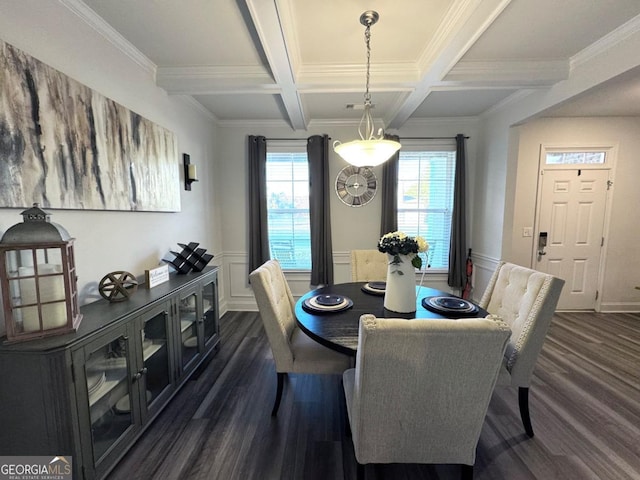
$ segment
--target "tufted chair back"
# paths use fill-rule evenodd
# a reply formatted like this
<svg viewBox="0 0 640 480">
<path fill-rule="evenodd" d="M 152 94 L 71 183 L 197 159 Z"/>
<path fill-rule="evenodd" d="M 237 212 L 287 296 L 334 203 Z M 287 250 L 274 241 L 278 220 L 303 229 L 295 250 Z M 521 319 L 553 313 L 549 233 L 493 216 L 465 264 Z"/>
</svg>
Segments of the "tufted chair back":
<svg viewBox="0 0 640 480">
<path fill-rule="evenodd" d="M 352 281 L 357 282 L 382 281 L 386 280 L 388 266 L 387 261 L 386 254 L 373 249 L 371 250 L 351 250 L 351 277 Z"/>
<path fill-rule="evenodd" d="M 376 463 L 427 463 L 432 464 L 451 463 L 473 466 L 477 444 L 502 361 L 510 330 L 504 322 L 493 318 L 418 320 L 378 318 L 370 314 L 360 316 L 358 348 L 355 368 L 346 371 L 343 375 L 346 403 L 356 458 L 359 464 Z"/>
<path fill-rule="evenodd" d="M 565 281 L 550 275 L 510 263 L 501 262 L 492 277 L 479 305 L 491 314 L 500 316 L 511 328 L 512 334 L 505 353 L 506 367 L 510 374 L 511 384 L 515 386 L 528 386 L 534 369 L 537 357 L 541 349 Z"/>
<path fill-rule="evenodd" d="M 291 371 L 293 367 L 293 358 L 290 341 L 293 332 L 296 326 L 295 321 L 295 303 L 290 288 L 278 261 L 274 260 L 269 260 L 249 275 L 251 284 L 263 323 L 272 351 L 276 367 L 276 371 L 281 372 Z"/>
<path fill-rule="evenodd" d="M 564 284 L 564 280 L 544 273 L 510 263 L 501 262 L 492 276 L 479 304 L 492 315 L 498 315 L 511 327 L 512 333 L 506 349 L 504 363 L 498 383 L 502 385 L 510 385 L 519 388 L 519 403 L 521 418 L 526 432 L 530 437 L 534 436 L 529 413 L 529 387 L 538 355 L 541 350 Z"/>
<path fill-rule="evenodd" d="M 272 415 L 276 415 L 280 404 L 285 376 L 289 373 L 318 374 L 342 374 L 351 364 L 351 358 L 321 345 L 305 334 L 296 324 L 294 299 L 278 260 L 269 260 L 252 272 L 249 277 L 266 334 L 271 347 L 277 374 L 277 390 Z"/>
</svg>

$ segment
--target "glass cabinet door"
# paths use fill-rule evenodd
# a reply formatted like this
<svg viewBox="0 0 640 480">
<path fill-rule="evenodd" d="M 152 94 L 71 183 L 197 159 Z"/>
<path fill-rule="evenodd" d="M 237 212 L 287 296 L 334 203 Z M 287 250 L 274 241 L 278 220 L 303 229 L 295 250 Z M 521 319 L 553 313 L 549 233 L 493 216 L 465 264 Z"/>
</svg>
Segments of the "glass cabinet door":
<svg viewBox="0 0 640 480">
<path fill-rule="evenodd" d="M 131 403 L 129 375 L 130 367 L 129 361 L 130 357 L 128 352 L 130 347 L 129 338 L 125 335 L 121 335 L 114 339 L 106 340 L 91 349 L 85 362 L 86 385 L 89 403 L 89 412 L 94 462 L 98 461 L 134 423 L 131 411 Z"/>
<path fill-rule="evenodd" d="M 204 334 L 204 342 L 206 346 L 213 340 L 217 339 L 218 331 L 218 316 L 217 307 L 218 303 L 217 298 L 217 280 L 212 280 L 211 282 L 204 285 L 203 288 L 203 312 Z"/>
<path fill-rule="evenodd" d="M 139 338 L 142 355 L 143 366 L 136 376 L 142 381 L 142 400 L 147 406 L 147 411 L 152 404 L 171 384 L 171 363 L 168 346 L 168 311 L 162 307 L 160 311 L 145 319 L 139 333 Z"/>
<path fill-rule="evenodd" d="M 197 294 L 194 291 L 180 297 L 178 306 L 180 325 L 179 347 L 181 351 L 181 361 L 182 369 L 185 370 L 190 363 L 199 353 L 198 316 Z"/>
</svg>

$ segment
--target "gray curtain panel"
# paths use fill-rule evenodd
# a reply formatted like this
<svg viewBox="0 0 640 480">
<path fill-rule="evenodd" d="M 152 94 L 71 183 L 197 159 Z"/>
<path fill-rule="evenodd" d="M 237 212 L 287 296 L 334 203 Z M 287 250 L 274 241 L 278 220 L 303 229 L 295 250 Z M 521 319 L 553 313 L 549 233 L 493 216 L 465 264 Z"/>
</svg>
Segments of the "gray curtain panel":
<svg viewBox="0 0 640 480">
<path fill-rule="evenodd" d="M 271 258 L 268 240 L 267 207 L 266 182 L 266 157 L 267 153 L 266 140 L 264 136 L 250 136 L 248 138 L 248 164 L 249 220 L 248 228 L 249 236 L 249 274 Z"/>
<path fill-rule="evenodd" d="M 398 168 L 400 151 L 398 151 L 388 160 L 383 164 L 381 188 L 382 201 L 381 224 L 380 236 L 387 233 L 397 231 L 398 227 L 397 220 L 397 212 Z M 385 139 L 392 140 L 400 142 L 400 138 L 395 135 L 385 134 Z"/>
<path fill-rule="evenodd" d="M 312 267 L 311 274 L 311 285 L 328 285 L 333 283 L 334 276 L 333 265 L 330 214 L 330 193 L 332 189 L 329 178 L 329 137 L 325 135 L 316 135 L 308 138 L 307 145 L 307 150 L 309 166 L 309 199 Z"/>
<path fill-rule="evenodd" d="M 466 241 L 466 192 L 465 169 L 466 158 L 465 147 L 465 138 L 463 134 L 456 135 L 456 159 L 454 189 L 454 196 L 449 257 L 448 285 L 452 287 L 461 289 L 464 287 L 466 279 L 466 254 L 467 250 Z"/>
</svg>

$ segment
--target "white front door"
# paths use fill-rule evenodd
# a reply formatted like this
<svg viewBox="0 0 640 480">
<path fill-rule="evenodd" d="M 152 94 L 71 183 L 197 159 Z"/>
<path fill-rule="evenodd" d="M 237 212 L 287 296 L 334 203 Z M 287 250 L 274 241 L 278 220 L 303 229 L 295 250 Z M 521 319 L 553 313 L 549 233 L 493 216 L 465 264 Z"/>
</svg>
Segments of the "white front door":
<svg viewBox="0 0 640 480">
<path fill-rule="evenodd" d="M 603 239 L 606 199 L 609 176 L 609 170 L 586 169 L 548 169 L 541 172 L 542 182 L 534 256 L 535 268 L 561 278 L 566 282 L 557 308 L 571 310 L 595 309 Z"/>
</svg>

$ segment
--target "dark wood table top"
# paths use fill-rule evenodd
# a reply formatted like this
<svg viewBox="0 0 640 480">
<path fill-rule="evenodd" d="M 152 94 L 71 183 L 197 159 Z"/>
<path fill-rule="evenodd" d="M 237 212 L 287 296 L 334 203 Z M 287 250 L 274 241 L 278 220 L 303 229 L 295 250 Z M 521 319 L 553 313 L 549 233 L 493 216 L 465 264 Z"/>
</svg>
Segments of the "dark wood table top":
<svg viewBox="0 0 640 480">
<path fill-rule="evenodd" d="M 337 351 L 354 356 L 357 350 L 359 323 L 360 316 L 369 313 L 381 318 L 437 319 L 442 318 L 451 318 L 426 309 L 422 304 L 422 298 L 436 296 L 446 296 L 450 297 L 454 295 L 427 287 L 417 287 L 416 312 L 406 314 L 393 312 L 384 308 L 384 296 L 366 293 L 361 289 L 366 282 L 354 282 L 327 286 L 310 291 L 300 298 L 295 304 L 295 313 L 298 325 L 304 332 L 319 343 Z M 327 295 L 329 294 L 340 295 L 350 298 L 353 302 L 353 307 L 337 312 L 324 312 L 316 313 L 306 310 L 303 306 L 304 301 L 317 295 Z M 485 317 L 489 313 L 482 309 L 472 316 L 476 318 Z"/>
</svg>

